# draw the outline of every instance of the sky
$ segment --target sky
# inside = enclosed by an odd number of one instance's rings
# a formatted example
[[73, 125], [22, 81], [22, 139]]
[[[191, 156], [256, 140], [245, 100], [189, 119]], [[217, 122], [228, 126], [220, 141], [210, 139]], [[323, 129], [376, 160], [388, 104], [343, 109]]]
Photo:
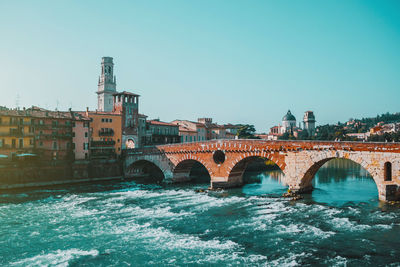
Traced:
[[258, 132], [268, 132], [270, 127], [279, 124], [289, 108], [300, 122], [306, 110], [314, 111], [318, 125], [400, 111], [400, 1], [307, 0], [289, 1], [182, 0], [112, 1], [24, 1], [0, 0], [0, 106], [15, 107], [28, 107], [35, 105], [50, 109], [93, 110], [97, 108], [97, 84], [102, 56], [112, 56], [114, 60], [118, 91], [128, 91], [141, 94], [139, 112], [166, 121], [177, 119], [196, 120], [200, 117], [212, 117], [217, 123], [237, 123], [254, 124]]

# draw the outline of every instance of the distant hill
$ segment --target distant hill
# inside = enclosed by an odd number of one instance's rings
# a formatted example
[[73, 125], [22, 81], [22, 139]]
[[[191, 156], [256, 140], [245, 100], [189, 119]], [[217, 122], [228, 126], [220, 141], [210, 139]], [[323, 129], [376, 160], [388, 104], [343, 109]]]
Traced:
[[355, 120], [355, 121], [359, 121], [363, 123], [366, 123], [368, 128], [375, 126], [377, 123], [382, 122], [385, 124], [387, 123], [391, 123], [400, 122], [400, 112], [399, 112], [391, 114], [392, 113], [381, 114], [383, 115], [377, 115], [376, 117], [368, 118], [363, 118], [359, 120]]

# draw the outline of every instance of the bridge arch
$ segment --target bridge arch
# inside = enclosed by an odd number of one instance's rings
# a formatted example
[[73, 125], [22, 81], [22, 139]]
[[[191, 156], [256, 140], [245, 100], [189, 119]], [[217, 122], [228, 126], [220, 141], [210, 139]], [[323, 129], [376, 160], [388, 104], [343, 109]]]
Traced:
[[173, 170], [173, 180], [176, 182], [185, 182], [193, 180], [200, 177], [200, 180], [210, 182], [211, 180], [211, 173], [207, 165], [203, 160], [191, 157], [180, 160]]
[[165, 179], [166, 175], [163, 170], [162, 166], [159, 165], [158, 162], [147, 159], [140, 159], [133, 162], [127, 167], [125, 172], [125, 176], [129, 178], [138, 178], [145, 177], [150, 181], [161, 181]]
[[337, 156], [332, 156], [314, 161], [299, 178], [300, 179], [297, 185], [301, 192], [311, 192], [313, 189], [312, 182], [316, 174], [324, 164], [332, 160], [337, 159], [343, 159], [348, 160], [358, 165], [364, 169], [371, 176], [374, 181], [377, 188], [379, 195], [381, 190], [380, 187], [379, 176], [375, 169], [373, 168], [366, 162], [360, 157], [354, 157], [356, 156], [351, 157], [336, 155]]
[[228, 183], [232, 185], [233, 183], [237, 186], [241, 186], [244, 182], [243, 178], [246, 170], [249, 164], [258, 160], [267, 160], [273, 163], [284, 173], [285, 175], [284, 170], [282, 167], [286, 166], [279, 159], [275, 161], [273, 156], [266, 156], [262, 154], [254, 154], [252, 155], [248, 155], [234, 160], [232, 165], [228, 172], [229, 173], [228, 178]]

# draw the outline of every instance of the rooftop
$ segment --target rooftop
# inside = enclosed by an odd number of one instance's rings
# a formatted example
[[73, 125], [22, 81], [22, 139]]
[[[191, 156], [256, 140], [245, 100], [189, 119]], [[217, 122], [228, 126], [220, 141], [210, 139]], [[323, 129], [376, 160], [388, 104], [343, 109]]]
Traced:
[[164, 122], [157, 120], [148, 120], [147, 122], [150, 124], [154, 125], [169, 126], [178, 127], [178, 125], [171, 123]]
[[133, 96], [137, 96], [139, 97], [140, 95], [125, 91], [121, 92], [117, 92], [113, 94], [113, 96], [124, 95]]

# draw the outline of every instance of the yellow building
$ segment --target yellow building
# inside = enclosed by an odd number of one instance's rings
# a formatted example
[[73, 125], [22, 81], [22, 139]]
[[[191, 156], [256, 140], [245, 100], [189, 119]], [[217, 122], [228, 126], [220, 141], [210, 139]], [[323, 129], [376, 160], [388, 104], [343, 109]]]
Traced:
[[111, 158], [114, 156], [121, 154], [122, 136], [122, 116], [120, 113], [106, 112], [86, 112], [85, 115], [91, 119], [90, 128], [91, 133], [90, 148], [90, 154], [91, 158]]
[[35, 132], [34, 128], [35, 120], [30, 115], [28, 111], [22, 110], [0, 110], [0, 154], [5, 155], [12, 156], [12, 154], [24, 153], [28, 152], [32, 152], [35, 147], [35, 139], [34, 141]]

